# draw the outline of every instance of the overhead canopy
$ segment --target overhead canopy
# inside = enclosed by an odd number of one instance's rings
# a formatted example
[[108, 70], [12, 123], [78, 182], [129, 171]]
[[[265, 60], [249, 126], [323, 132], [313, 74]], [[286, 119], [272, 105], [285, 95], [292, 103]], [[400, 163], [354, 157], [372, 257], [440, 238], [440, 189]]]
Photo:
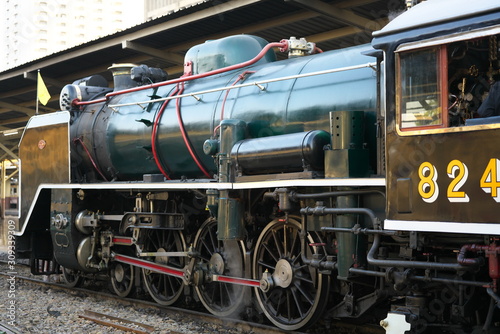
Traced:
[[[111, 83], [112, 79], [107, 68], [114, 63], [135, 63], [164, 68], [171, 78], [182, 74], [184, 54], [191, 47], [209, 40], [236, 34], [253, 34], [272, 42], [291, 37], [305, 37], [309, 42], [314, 42], [325, 51], [370, 42], [372, 32], [381, 29], [388, 21], [389, 13], [400, 12], [404, 7], [404, 0], [395, 1], [376, 0], [238, 0], [220, 1], [206, 1], [114, 34], [106, 36], [13, 68], [0, 73], [0, 149], [15, 154], [21, 131], [14, 131], [23, 128], [30, 117], [35, 114], [36, 100], [36, 72], [39, 68], [52, 97], [46, 106], [39, 105], [40, 113], [54, 112], [58, 110], [59, 92], [64, 85], [93, 74], [101, 74]], [[13, 156], [7, 152], [4, 156]]]

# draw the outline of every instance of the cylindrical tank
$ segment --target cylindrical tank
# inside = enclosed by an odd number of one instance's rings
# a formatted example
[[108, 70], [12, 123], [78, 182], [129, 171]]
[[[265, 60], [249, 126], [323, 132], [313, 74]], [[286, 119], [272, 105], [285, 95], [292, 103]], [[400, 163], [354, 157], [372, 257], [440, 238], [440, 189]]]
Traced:
[[269, 173], [301, 171], [305, 169], [314, 170], [323, 170], [324, 166], [324, 146], [330, 144], [330, 136], [326, 131], [320, 130], [311, 130], [311, 131], [260, 138], [243, 140], [236, 143], [231, 152], [232, 159], [236, 162], [238, 168], [247, 174], [251, 174], [261, 172]]
[[[374, 70], [365, 68], [341, 72], [267, 83], [263, 87], [251, 86], [200, 94], [170, 101], [166, 106], [158, 123], [156, 141], [157, 158], [171, 178], [194, 178], [205, 177], [189, 152], [181, 132], [180, 119], [183, 124], [188, 143], [204, 168], [213, 174], [216, 170], [213, 158], [203, 153], [203, 142], [212, 137], [222, 118], [245, 121], [247, 129], [247, 138], [259, 138], [315, 130], [329, 131], [329, 112], [337, 110], [353, 111], [358, 109], [374, 116], [376, 101], [376, 78]], [[106, 104], [89, 104], [73, 123], [72, 136], [76, 138], [73, 157], [77, 166], [80, 159], [84, 170], [93, 172], [95, 163], [107, 179], [141, 180], [144, 174], [160, 174], [152, 152], [152, 131], [154, 122], [163, 102], [145, 103], [128, 106], [112, 107], [118, 104], [147, 101], [155, 98], [169, 96], [184, 86], [183, 95], [220, 87], [228, 87], [236, 83], [256, 82], [294, 75], [367, 63], [373, 60], [361, 53], [370, 49], [367, 45], [275, 62], [272, 57], [266, 57], [253, 66], [179, 84], [168, 85], [112, 96]], [[229, 53], [235, 49], [244, 50], [241, 39], [232, 47], [230, 38], [222, 43]], [[237, 59], [243, 61], [253, 58], [260, 51], [253, 46], [245, 56]], [[196, 55], [212, 43], [221, 43], [218, 39], [197, 47]], [[192, 57], [193, 61], [206, 61], [212, 56], [207, 51], [204, 57]], [[222, 59], [220, 48], [209, 48], [219, 50], [215, 58]], [[92, 163], [88, 155], [97, 156]], [[255, 44], [255, 38], [251, 37], [249, 43]], [[374, 136], [366, 141], [375, 140]]]

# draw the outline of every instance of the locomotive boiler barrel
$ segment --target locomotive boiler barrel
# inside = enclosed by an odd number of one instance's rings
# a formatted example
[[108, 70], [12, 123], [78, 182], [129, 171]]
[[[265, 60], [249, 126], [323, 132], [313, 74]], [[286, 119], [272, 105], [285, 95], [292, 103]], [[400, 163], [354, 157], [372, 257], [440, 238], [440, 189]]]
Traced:
[[[349, 111], [360, 110], [365, 112], [366, 117], [373, 118], [365, 124], [375, 124], [376, 88], [376, 78], [373, 70], [369, 68], [283, 80], [276, 80], [281, 78], [338, 68], [369, 63], [374, 60], [362, 54], [371, 48], [365, 45], [277, 62], [268, 56], [253, 65], [194, 80], [179, 84], [170, 84], [111, 96], [107, 104], [112, 106], [89, 105], [73, 124], [78, 130], [73, 132], [72, 137], [77, 138], [73, 161], [85, 161], [79, 168], [85, 171], [93, 171], [95, 163], [108, 179], [129, 180], [141, 180], [144, 174], [160, 174], [162, 168], [172, 179], [208, 177], [217, 171], [212, 157], [203, 153], [203, 145], [206, 140], [218, 136], [218, 126], [223, 119], [236, 119], [245, 122], [247, 139], [277, 136], [314, 130], [329, 131], [329, 112], [337, 110]], [[212, 43], [221, 43], [223, 47], [216, 59], [225, 59], [224, 54], [246, 49], [237, 45], [232, 47], [224, 38], [224, 43], [217, 41], [206, 42], [208, 51], [203, 55], [204, 45], [198, 47], [193, 62], [207, 62], [214, 56], [210, 53], [217, 48], [209, 47]], [[182, 93], [184, 97], [165, 102], [147, 103], [148, 99], [178, 95]], [[252, 59], [263, 46], [260, 42], [248, 56], [236, 60]], [[366, 141], [369, 147], [375, 140], [374, 130], [368, 129]], [[85, 147], [89, 150], [95, 148], [96, 160], [90, 163]], [[241, 83], [267, 82], [260, 85], [252, 85], [236, 88], [230, 88]], [[201, 69], [193, 64], [194, 74]], [[228, 88], [212, 92], [206, 91], [224, 87]], [[125, 106], [112, 107], [121, 104], [130, 104]], [[220, 61], [215, 61], [212, 66], [216, 66]], [[269, 168], [275, 168], [269, 161]], [[249, 43], [254, 44], [254, 36]], [[199, 166], [206, 170], [204, 174]], [[87, 175], [86, 180], [93, 179]]]
[[289, 172], [306, 170], [312, 170], [319, 171], [324, 169], [324, 147], [330, 143], [330, 134], [321, 130], [315, 130], [302, 133], [298, 133], [244, 140], [237, 142], [233, 147], [231, 154], [231, 158], [236, 162], [236, 166], [247, 174], [251, 174], [257, 171], [270, 173], [277, 172]]

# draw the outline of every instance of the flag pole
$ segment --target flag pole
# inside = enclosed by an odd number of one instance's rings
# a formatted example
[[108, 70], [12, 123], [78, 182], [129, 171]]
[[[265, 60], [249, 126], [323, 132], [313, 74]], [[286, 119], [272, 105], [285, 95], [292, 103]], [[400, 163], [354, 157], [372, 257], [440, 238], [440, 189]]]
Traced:
[[38, 82], [40, 74], [39, 73], [40, 73], [40, 69], [38, 69], [37, 72], [38, 72], [37, 78], [37, 82], [36, 99], [36, 106], [35, 115], [38, 115], [39, 111], [39, 86]]

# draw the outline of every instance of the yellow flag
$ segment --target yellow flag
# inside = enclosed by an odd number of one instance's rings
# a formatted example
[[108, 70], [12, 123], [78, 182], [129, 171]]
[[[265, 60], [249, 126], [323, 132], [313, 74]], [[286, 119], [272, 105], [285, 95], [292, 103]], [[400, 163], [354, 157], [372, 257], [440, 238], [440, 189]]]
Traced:
[[37, 89], [37, 96], [39, 101], [44, 105], [46, 105], [51, 97], [49, 92], [41, 76], [40, 72], [38, 72]]

